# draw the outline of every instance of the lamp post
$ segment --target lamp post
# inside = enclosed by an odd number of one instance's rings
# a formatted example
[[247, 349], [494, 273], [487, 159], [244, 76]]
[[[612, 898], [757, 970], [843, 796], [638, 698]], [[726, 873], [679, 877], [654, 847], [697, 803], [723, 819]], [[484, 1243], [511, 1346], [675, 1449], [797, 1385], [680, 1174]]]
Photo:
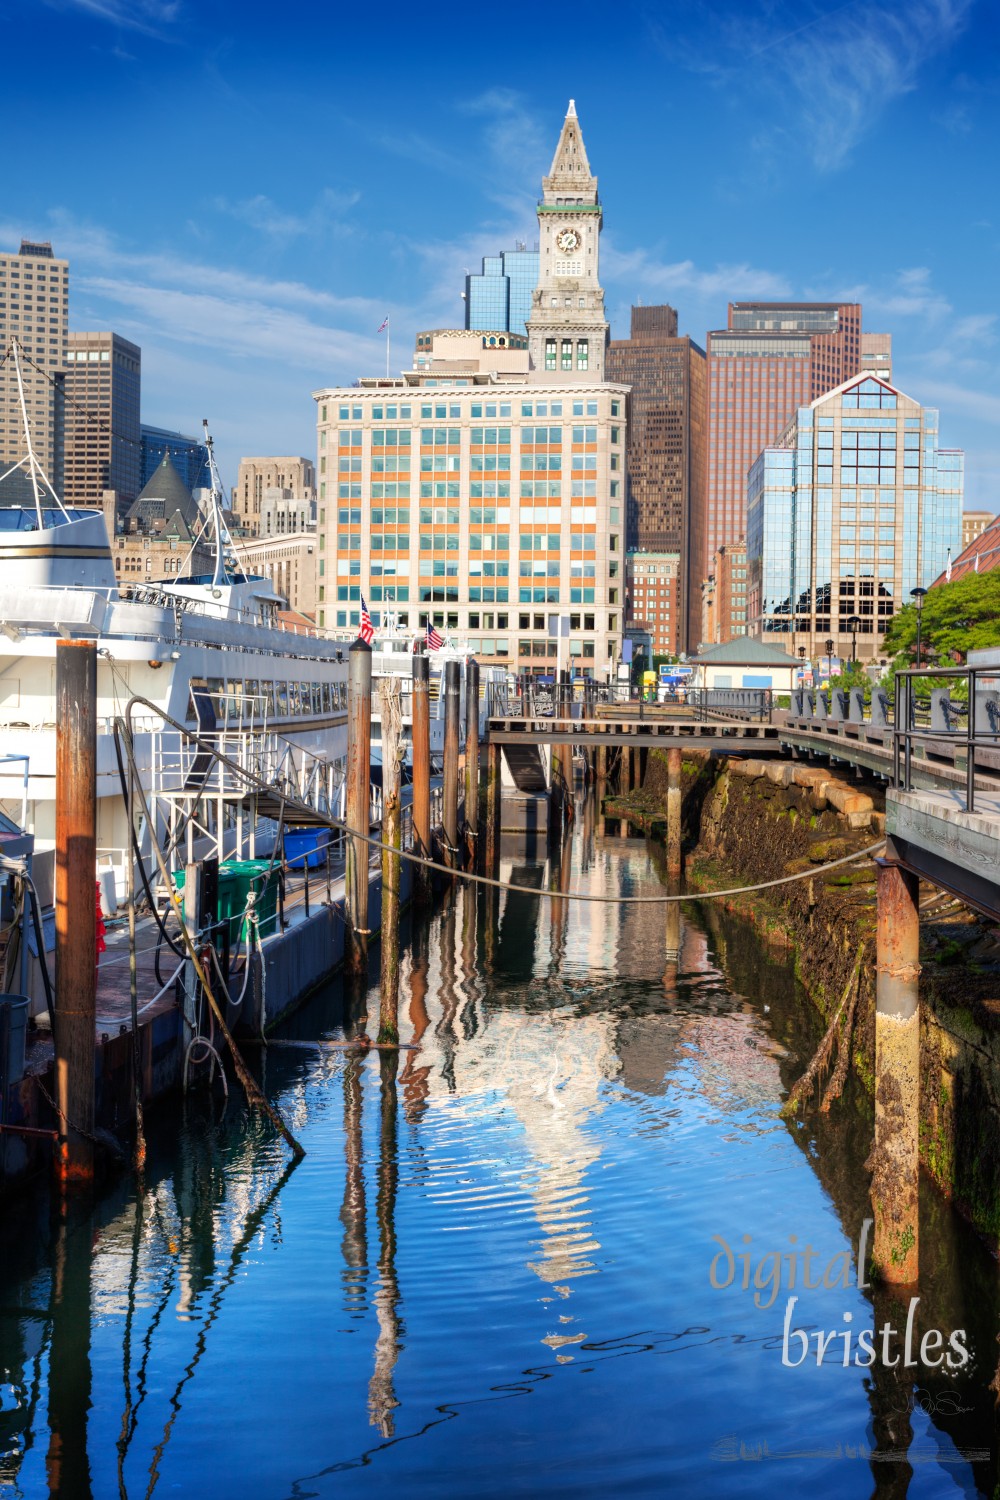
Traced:
[[857, 631], [860, 624], [860, 620], [857, 616], [853, 615], [846, 620], [846, 627], [852, 632], [852, 663], [856, 664], [857, 660], [856, 641]]
[[832, 659], [835, 644], [833, 639], [831, 638], [826, 641], [825, 645], [827, 662], [827, 671], [826, 675], [828, 680], [832, 675]]
[[919, 670], [921, 663], [921, 637], [922, 615], [922, 601], [927, 592], [925, 588], [917, 586], [910, 591], [911, 597], [915, 600], [917, 621], [916, 636], [916, 665]]

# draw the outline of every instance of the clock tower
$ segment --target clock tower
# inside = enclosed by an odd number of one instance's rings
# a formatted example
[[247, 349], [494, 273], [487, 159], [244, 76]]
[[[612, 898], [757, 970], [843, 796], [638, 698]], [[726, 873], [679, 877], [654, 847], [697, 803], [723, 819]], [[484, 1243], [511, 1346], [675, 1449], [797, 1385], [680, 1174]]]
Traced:
[[543, 195], [538, 207], [540, 260], [539, 277], [527, 326], [532, 382], [591, 385], [603, 383], [608, 326], [605, 315], [603, 290], [599, 282], [599, 239], [603, 216], [597, 193], [597, 178], [591, 173], [575, 106], [571, 99], [549, 174], [542, 179]]

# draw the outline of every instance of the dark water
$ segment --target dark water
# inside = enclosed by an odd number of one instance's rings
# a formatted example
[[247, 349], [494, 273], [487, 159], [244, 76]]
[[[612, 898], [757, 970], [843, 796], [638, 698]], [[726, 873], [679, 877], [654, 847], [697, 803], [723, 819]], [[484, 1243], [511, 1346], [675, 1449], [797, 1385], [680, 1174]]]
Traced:
[[[996, 1476], [997, 1267], [932, 1192], [926, 1193], [914, 1345], [928, 1330], [963, 1331], [972, 1359], [960, 1372], [896, 1364], [853, 1365], [859, 1330], [905, 1327], [907, 1306], [857, 1286], [856, 1251], [866, 1209], [864, 1162], [872, 1127], [863, 1101], [849, 1093], [831, 1115], [786, 1125], [779, 1104], [817, 1044], [816, 1025], [786, 966], [706, 903], [672, 928], [663, 908], [555, 904], [541, 891], [568, 885], [610, 894], [657, 892], [656, 850], [595, 838], [582, 817], [561, 870], [504, 860], [503, 875], [538, 887], [540, 896], [456, 897], [416, 936], [403, 964], [402, 1036], [420, 1047], [394, 1060], [292, 1045], [268, 1049], [264, 1081], [309, 1153], [298, 1167], [238, 1105], [171, 1104], [155, 1124], [146, 1197], [124, 1184], [86, 1221], [55, 1229], [41, 1200], [8, 1211], [0, 1233], [0, 1495], [240, 1497], [589, 1495], [932, 1496], [992, 1494]], [[340, 986], [297, 1015], [288, 1038], [342, 1037]], [[782, 1334], [791, 1295], [790, 1329], [811, 1331], [810, 1355], [796, 1365], [803, 1341]], [[836, 1334], [817, 1363], [815, 1334]], [[801, 1285], [806, 1247], [813, 1282]]]

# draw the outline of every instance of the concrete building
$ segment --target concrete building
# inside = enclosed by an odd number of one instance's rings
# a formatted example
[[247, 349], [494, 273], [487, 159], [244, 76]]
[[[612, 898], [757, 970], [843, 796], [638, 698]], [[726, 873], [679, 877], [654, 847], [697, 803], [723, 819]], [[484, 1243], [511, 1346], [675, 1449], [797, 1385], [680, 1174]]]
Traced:
[[[62, 490], [61, 402], [57, 404], [56, 391], [61, 384], [67, 346], [69, 282], [68, 261], [54, 258], [51, 244], [22, 241], [17, 254], [0, 251], [0, 357], [6, 352], [12, 338], [17, 337], [23, 349], [22, 369], [33, 447], [58, 493]], [[13, 362], [9, 359], [0, 366], [0, 474], [24, 456], [25, 448], [17, 382]], [[31, 487], [19, 471], [0, 484], [0, 504], [20, 504], [31, 499]]]
[[748, 574], [746, 544], [740, 540], [719, 548], [713, 558], [709, 577], [702, 592], [703, 613], [707, 603], [710, 610], [709, 618], [703, 617], [702, 644], [721, 644], [748, 634]]
[[892, 339], [890, 334], [861, 332], [861, 369], [892, 385]]
[[168, 454], [178, 474], [189, 491], [211, 487], [207, 448], [199, 438], [143, 423], [140, 427], [140, 488], [145, 487], [164, 459]]
[[888, 384], [864, 375], [801, 408], [775, 446], [766, 448], [752, 468], [748, 483], [749, 620], [755, 636], [795, 651], [802, 645], [813, 659], [828, 637], [834, 639], [836, 655], [849, 654], [855, 634], [859, 659], [875, 657], [888, 622], [916, 585], [930, 586], [946, 564], [948, 550], [958, 553], [961, 535], [963, 454], [939, 447], [937, 414]]
[[624, 603], [624, 473], [627, 389], [602, 380], [607, 329], [598, 275], [601, 211], [572, 103], [538, 209], [541, 270], [526, 341], [504, 330], [438, 330], [419, 335], [413, 368], [397, 379], [363, 378], [356, 387], [318, 391], [319, 625], [346, 631], [357, 629], [362, 594], [377, 623], [386, 607], [396, 612], [400, 627], [415, 634], [429, 622], [467, 641], [480, 658], [526, 672], [550, 671], [557, 655], [549, 618], [560, 615], [569, 621], [568, 659], [576, 672], [607, 679], [619, 657]]
[[316, 531], [317, 519], [317, 503], [315, 497], [307, 498], [295, 495], [293, 491], [274, 487], [264, 491], [259, 528], [259, 536], [264, 537], [288, 536]]
[[276, 591], [285, 598], [289, 609], [316, 621], [318, 539], [314, 529], [291, 534], [262, 536], [254, 539], [243, 539], [238, 544], [238, 556], [248, 572], [267, 577]]
[[300, 456], [263, 457], [246, 457], [241, 459], [232, 500], [232, 509], [242, 529], [251, 537], [260, 534], [265, 491], [280, 490], [306, 501], [316, 499], [316, 482], [315, 467], [310, 459]]
[[681, 644], [681, 558], [677, 552], [630, 549], [626, 556], [626, 633], [632, 625], [644, 627], [650, 633], [653, 655], [677, 654], [687, 648]]
[[529, 251], [524, 243], [519, 243], [514, 250], [483, 258], [481, 274], [467, 274], [465, 284], [465, 326], [466, 330], [495, 332], [504, 331], [524, 335], [532, 304], [532, 294], [539, 281], [539, 248]]
[[719, 546], [746, 536], [746, 486], [748, 471], [763, 448], [776, 441], [798, 409], [861, 371], [862, 308], [857, 304], [811, 303], [730, 303], [727, 329], [707, 334], [708, 418], [705, 550], [701, 563], [703, 575]]
[[988, 511], [964, 510], [962, 517], [962, 549], [966, 548], [990, 526], [995, 517]]
[[689, 337], [677, 337], [677, 311], [667, 305], [632, 307], [630, 337], [608, 344], [607, 378], [630, 386], [627, 464], [628, 485], [627, 514], [629, 545], [643, 550], [676, 554], [679, 558], [678, 591], [671, 622], [672, 650], [685, 651], [698, 642], [701, 624], [700, 586], [703, 574], [705, 507], [706, 367], [704, 351]]
[[64, 383], [65, 405], [63, 424], [63, 498], [66, 504], [97, 505], [105, 489], [115, 490], [121, 504], [130, 504], [140, 492], [141, 453], [140, 436], [141, 349], [114, 332], [72, 332], [68, 334]]
[[698, 650], [717, 644], [717, 612], [718, 592], [714, 570], [702, 580], [701, 595], [702, 622]]

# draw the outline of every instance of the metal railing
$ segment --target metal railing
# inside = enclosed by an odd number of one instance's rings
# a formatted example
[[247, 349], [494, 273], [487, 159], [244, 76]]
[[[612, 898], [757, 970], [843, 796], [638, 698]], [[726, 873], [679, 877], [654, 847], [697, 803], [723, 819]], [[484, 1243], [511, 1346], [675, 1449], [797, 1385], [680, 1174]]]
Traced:
[[687, 703], [694, 711], [698, 720], [708, 720], [710, 716], [721, 715], [738, 718], [746, 721], [771, 722], [773, 705], [773, 690], [769, 688], [722, 689], [716, 688], [691, 688], [687, 694]]
[[[1000, 676], [996, 668], [960, 667], [948, 668], [913, 668], [898, 673], [893, 728], [893, 783], [898, 790], [911, 790], [914, 747], [923, 749], [925, 757], [950, 751], [952, 760], [957, 764], [957, 752], [965, 751], [965, 811], [975, 812], [975, 776], [978, 765], [1000, 772]], [[932, 688], [929, 701], [929, 723], [924, 724], [921, 709], [928, 700], [917, 698], [916, 682], [929, 680], [942, 682], [957, 681], [965, 686], [965, 698], [953, 699], [948, 688]]]

